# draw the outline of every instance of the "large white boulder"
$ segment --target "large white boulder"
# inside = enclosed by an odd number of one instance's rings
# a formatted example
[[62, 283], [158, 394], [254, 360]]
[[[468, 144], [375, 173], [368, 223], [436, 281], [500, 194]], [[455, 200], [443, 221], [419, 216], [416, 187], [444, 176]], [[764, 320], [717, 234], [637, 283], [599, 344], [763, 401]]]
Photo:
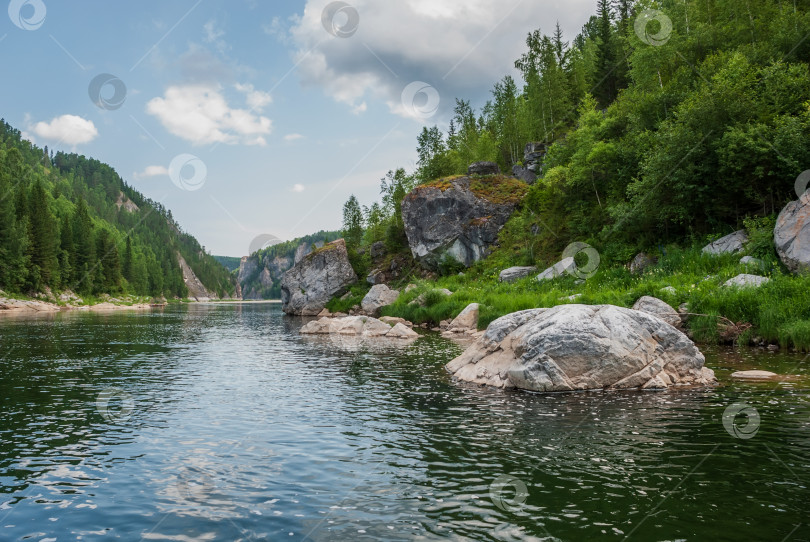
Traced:
[[541, 282], [547, 280], [553, 279], [563, 275], [567, 272], [572, 271], [576, 269], [576, 265], [573, 257], [568, 257], [555, 264], [551, 267], [545, 270], [537, 276], [537, 280]]
[[449, 363], [446, 369], [460, 380], [502, 388], [516, 388], [542, 392], [607, 389], [656, 389], [685, 385], [708, 385], [717, 383], [713, 372], [704, 366], [704, 356], [686, 335], [657, 317], [643, 312], [610, 305], [593, 306], [572, 304], [545, 309], [533, 309], [510, 314], [493, 321], [482, 336], [460, 356]]
[[538, 270], [535, 266], [515, 266], [502, 270], [499, 275], [499, 282], [506, 282], [510, 283], [530, 275]]

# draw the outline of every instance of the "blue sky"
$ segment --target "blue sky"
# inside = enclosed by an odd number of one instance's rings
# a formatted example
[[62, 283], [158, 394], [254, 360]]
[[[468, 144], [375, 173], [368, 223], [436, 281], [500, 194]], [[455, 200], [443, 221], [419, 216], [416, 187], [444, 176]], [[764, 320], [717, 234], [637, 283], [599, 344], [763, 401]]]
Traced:
[[[214, 254], [245, 256], [253, 239], [264, 233], [287, 239], [340, 225], [342, 203], [353, 193], [366, 205], [378, 199], [379, 181], [389, 169], [414, 167], [416, 135], [425, 124], [445, 127], [455, 96], [482, 106], [496, 80], [514, 72], [513, 61], [521, 54], [526, 33], [539, 27], [550, 33], [559, 19], [570, 41], [594, 8], [595, 0], [542, 1], [456, 0], [360, 0], [337, 3], [326, 0], [188, 0], [125, 2], [86, 0], [10, 0], [7, 17], [0, 13], [0, 56], [4, 79], [0, 89], [0, 115], [39, 145], [89, 155], [113, 166], [130, 185], [171, 209], [178, 222]], [[95, 79], [101, 95], [91, 100], [90, 86]]]

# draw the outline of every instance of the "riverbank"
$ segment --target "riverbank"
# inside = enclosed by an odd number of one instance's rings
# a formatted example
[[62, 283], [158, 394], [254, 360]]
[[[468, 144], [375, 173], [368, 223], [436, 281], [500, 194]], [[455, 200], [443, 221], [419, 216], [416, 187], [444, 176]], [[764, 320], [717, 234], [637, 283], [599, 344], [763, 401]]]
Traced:
[[106, 295], [96, 298], [81, 298], [70, 292], [66, 292], [57, 297], [53, 295], [44, 295], [40, 298], [27, 298], [26, 296], [10, 295], [0, 291], [0, 316], [27, 315], [41, 313], [45, 314], [66, 311], [84, 311], [101, 312], [127, 310], [144, 310], [167, 305], [165, 300], [156, 300], [141, 296], [124, 296], [117, 298]]
[[[753, 265], [741, 263], [742, 254], [708, 255], [697, 246], [690, 248], [666, 247], [658, 256], [657, 262], [638, 274], [633, 274], [627, 266], [603, 264], [594, 275], [586, 279], [567, 274], [551, 280], [537, 281], [535, 273], [511, 283], [498, 281], [503, 265], [499, 258], [483, 260], [461, 274], [429, 280], [412, 281], [416, 287], [404, 292], [407, 282], [391, 285], [402, 291], [396, 302], [382, 309], [382, 315], [400, 317], [417, 324], [427, 323], [432, 326], [456, 316], [470, 303], [480, 303], [479, 329], [483, 329], [498, 317], [521, 310], [575, 303], [588, 304], [610, 304], [630, 308], [642, 296], [651, 296], [662, 300], [682, 315], [685, 330], [700, 344], [730, 343], [810, 351], [810, 274], [794, 275], [783, 269], [776, 260], [763, 259]], [[345, 299], [331, 301], [327, 308], [333, 311], [343, 311], [360, 303], [370, 285], [361, 284], [354, 287]], [[760, 286], [738, 287], [724, 285], [727, 281], [741, 274], [755, 274], [769, 280]], [[442, 289], [451, 291], [452, 295], [443, 295]]]

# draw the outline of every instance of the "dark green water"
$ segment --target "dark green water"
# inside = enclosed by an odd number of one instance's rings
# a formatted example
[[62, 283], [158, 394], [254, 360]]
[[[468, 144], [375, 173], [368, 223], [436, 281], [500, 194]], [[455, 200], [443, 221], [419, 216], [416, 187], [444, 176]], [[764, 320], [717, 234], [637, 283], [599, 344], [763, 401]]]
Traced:
[[[283, 317], [277, 305], [200, 305], [139, 314], [60, 314], [47, 319], [0, 319], [0, 541], [134, 540], [624, 540], [810, 540], [810, 362], [797, 355], [717, 350], [706, 357], [725, 385], [706, 391], [587, 393], [544, 396], [488, 390], [452, 383], [442, 367], [460, 348], [432, 335], [403, 348], [358, 345], [339, 339], [305, 339], [296, 333], [302, 322]], [[733, 369], [756, 367], [802, 377], [785, 384], [732, 383], [727, 376]], [[735, 405], [747, 406], [751, 417], [733, 416]]]

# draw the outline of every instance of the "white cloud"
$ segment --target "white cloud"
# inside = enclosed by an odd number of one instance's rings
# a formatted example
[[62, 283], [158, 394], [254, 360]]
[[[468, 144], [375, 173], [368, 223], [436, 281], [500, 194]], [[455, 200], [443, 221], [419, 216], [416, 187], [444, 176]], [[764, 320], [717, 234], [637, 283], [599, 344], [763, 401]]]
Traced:
[[[263, 136], [271, 133], [272, 123], [270, 119], [253, 113], [252, 110], [231, 108], [219, 88], [206, 85], [178, 85], [167, 88], [163, 97], [155, 97], [147, 103], [146, 111], [157, 118], [169, 132], [196, 145], [216, 143], [258, 145], [265, 145], [266, 141]], [[269, 96], [259, 91], [252, 91], [262, 96], [253, 98], [253, 103], [264, 104]], [[250, 94], [247, 102], [251, 101]]]
[[293, 141], [297, 140], [302, 139], [306, 137], [301, 134], [297, 133], [292, 133], [284, 136], [283, 139], [286, 141]]
[[488, 98], [492, 85], [506, 75], [516, 75], [513, 62], [525, 51], [525, 36], [542, 24], [544, 33], [551, 34], [558, 19], [568, 41], [572, 41], [594, 9], [594, 0], [569, 0], [565, 2], [526, 2], [519, 0], [402, 0], [398, 2], [380, 2], [369, 0], [355, 0], [351, 3], [360, 15], [356, 33], [346, 38], [330, 36], [322, 25], [321, 13], [330, 0], [307, 0], [304, 13], [295, 20], [290, 33], [297, 48], [295, 56], [303, 83], [321, 86], [327, 95], [348, 106], [356, 113], [364, 112], [367, 98], [385, 102], [392, 113], [411, 118], [410, 104], [402, 105], [402, 91], [412, 81], [423, 81], [436, 88], [440, 95], [440, 114], [451, 109], [456, 97], [481, 101]]
[[300, 184], [295, 184], [291, 189], [291, 191], [298, 193], [303, 192], [305, 189], [304, 185]]
[[169, 173], [167, 168], [164, 166], [156, 165], [152, 165], [146, 167], [144, 171], [139, 173], [137, 171], [133, 176], [138, 179], [159, 176], [168, 176]]
[[78, 145], [90, 142], [98, 136], [98, 131], [92, 121], [73, 115], [67, 114], [55, 118], [48, 122], [38, 122], [32, 126], [29, 126], [29, 130], [42, 139], [64, 143], [74, 147]]
[[238, 91], [243, 92], [246, 96], [247, 105], [251, 107], [251, 110], [262, 111], [264, 107], [272, 102], [272, 96], [268, 93], [263, 91], [255, 90], [252, 84], [236, 84], [235, 87]]
[[220, 39], [225, 35], [225, 32], [218, 28], [215, 20], [209, 20], [203, 27], [205, 33], [204, 40], [207, 43], [213, 44], [216, 48], [218, 50], [222, 52], [230, 48], [224, 39]]

